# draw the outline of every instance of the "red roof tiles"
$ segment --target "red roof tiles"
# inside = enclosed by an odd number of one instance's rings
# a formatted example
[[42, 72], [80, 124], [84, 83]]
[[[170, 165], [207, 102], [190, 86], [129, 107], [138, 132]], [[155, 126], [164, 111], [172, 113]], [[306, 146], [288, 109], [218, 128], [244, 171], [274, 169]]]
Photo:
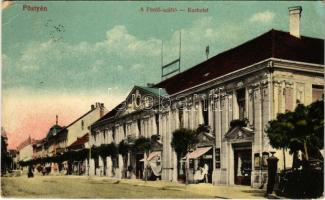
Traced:
[[80, 147], [89, 141], [89, 135], [88, 133], [86, 134], [79, 138], [79, 136], [76, 141], [71, 144], [68, 148], [69, 149], [75, 149]]

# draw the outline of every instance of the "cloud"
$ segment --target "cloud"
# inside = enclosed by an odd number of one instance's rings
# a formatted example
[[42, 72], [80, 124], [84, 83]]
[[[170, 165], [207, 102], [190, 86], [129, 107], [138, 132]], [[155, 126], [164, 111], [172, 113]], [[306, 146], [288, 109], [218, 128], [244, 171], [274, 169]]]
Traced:
[[254, 22], [267, 23], [273, 20], [275, 16], [275, 13], [272, 12], [268, 10], [265, 10], [267, 11], [255, 13], [249, 20], [250, 22]]
[[129, 56], [134, 54], [136, 55], [141, 54], [145, 56], [155, 56], [160, 55], [160, 49], [161, 41], [157, 39], [151, 38], [147, 40], [141, 40], [136, 37], [135, 36], [130, 34], [125, 26], [121, 25], [117, 25], [112, 28], [112, 29], [107, 31], [106, 34], [106, 40], [102, 42], [98, 42], [98, 43], [94, 45], [99, 49], [104, 49], [109, 53], [117, 53], [125, 56]]
[[[82, 42], [74, 44], [62, 41], [51, 40], [44, 42], [36, 41], [28, 43], [17, 52], [18, 57], [11, 57], [7, 54], [3, 56], [3, 102], [3, 124], [7, 131], [17, 135], [15, 143], [26, 138], [30, 134], [34, 137], [38, 138], [42, 137], [53, 123], [53, 116], [59, 114], [62, 124], [67, 124], [88, 110], [89, 105], [99, 100], [111, 108], [122, 100], [131, 89], [133, 85], [144, 85], [148, 83], [156, 83], [160, 81], [161, 49], [161, 39], [153, 37], [143, 38], [138, 37], [129, 31], [126, 26], [117, 25], [103, 33], [106, 37], [102, 40], [94, 43]], [[208, 44], [210, 48], [210, 57], [223, 51], [250, 38], [249, 31], [253, 25], [247, 21], [245, 26], [238, 26], [238, 24], [218, 22], [211, 17], [201, 17], [188, 26], [181, 29], [182, 37], [182, 58], [181, 67], [182, 71], [206, 59], [205, 50]], [[164, 65], [179, 57], [179, 30], [175, 30], [164, 42]], [[268, 11], [253, 16], [250, 20], [268, 21], [275, 15]]]

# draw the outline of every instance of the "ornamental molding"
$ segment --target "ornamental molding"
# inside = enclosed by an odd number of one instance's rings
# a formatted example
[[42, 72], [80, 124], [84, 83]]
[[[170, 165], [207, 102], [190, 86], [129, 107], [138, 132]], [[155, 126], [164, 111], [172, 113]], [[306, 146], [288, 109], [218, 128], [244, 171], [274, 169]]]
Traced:
[[285, 81], [285, 87], [288, 88], [293, 88], [293, 84], [294, 85], [293, 81]]
[[239, 81], [238, 83], [237, 81], [236, 87], [238, 88], [242, 88], [244, 85], [243, 81]]

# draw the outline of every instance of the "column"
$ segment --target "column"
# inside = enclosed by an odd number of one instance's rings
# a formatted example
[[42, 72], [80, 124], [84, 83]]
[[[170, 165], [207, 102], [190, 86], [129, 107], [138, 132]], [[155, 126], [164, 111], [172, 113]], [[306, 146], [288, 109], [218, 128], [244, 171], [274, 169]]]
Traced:
[[90, 164], [89, 169], [89, 174], [90, 176], [94, 176], [95, 174], [95, 164], [94, 159], [90, 159], [89, 166]]
[[112, 161], [110, 156], [106, 157], [106, 162], [107, 166], [106, 171], [106, 176], [111, 177], [112, 177]]

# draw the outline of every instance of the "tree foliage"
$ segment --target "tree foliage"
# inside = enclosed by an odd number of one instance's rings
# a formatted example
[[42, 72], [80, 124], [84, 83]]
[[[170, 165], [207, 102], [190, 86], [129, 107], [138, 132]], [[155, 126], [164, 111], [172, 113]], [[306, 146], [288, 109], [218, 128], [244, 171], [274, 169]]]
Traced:
[[107, 144], [102, 144], [101, 146], [97, 147], [98, 155], [102, 157], [103, 159], [107, 157], [107, 156], [116, 157], [118, 153], [118, 148], [115, 143], [111, 142], [113, 143]]
[[120, 153], [122, 156], [126, 156], [128, 154], [130, 146], [129, 148], [129, 146], [125, 140], [123, 140], [119, 143], [118, 148], [119, 155]]
[[324, 146], [324, 136], [323, 132], [324, 128], [324, 101], [317, 101], [306, 107], [300, 103], [293, 112], [288, 112], [278, 115], [276, 119], [269, 122], [267, 127], [266, 132], [270, 140], [270, 144], [275, 148], [289, 149], [290, 153], [294, 153], [298, 151], [298, 150], [302, 151], [307, 159], [309, 154], [314, 157], [319, 157], [319, 149], [322, 149]]
[[246, 127], [248, 123], [248, 119], [244, 118], [245, 119], [236, 119], [231, 121], [230, 124], [230, 129], [232, 129], [236, 127]]
[[198, 142], [198, 140], [196, 136], [196, 132], [190, 129], [182, 128], [178, 129], [173, 132], [172, 142], [171, 140], [171, 145], [175, 150], [178, 156], [179, 157], [183, 155], [185, 155], [192, 149], [193, 149]]
[[134, 145], [135, 150], [138, 152], [148, 152], [150, 150], [151, 146], [151, 140], [148, 138], [146, 138], [142, 136], [139, 137], [139, 138], [135, 140]]

